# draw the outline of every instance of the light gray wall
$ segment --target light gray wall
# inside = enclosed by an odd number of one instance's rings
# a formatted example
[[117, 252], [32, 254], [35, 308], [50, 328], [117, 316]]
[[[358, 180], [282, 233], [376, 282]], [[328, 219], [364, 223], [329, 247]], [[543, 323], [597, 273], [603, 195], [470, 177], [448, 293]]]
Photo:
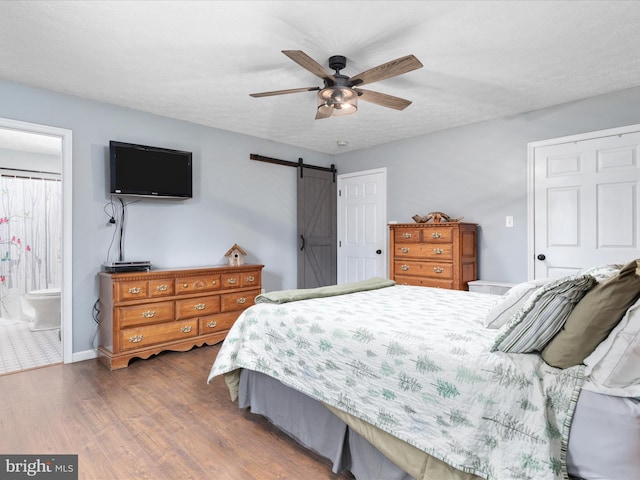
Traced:
[[[577, 133], [640, 123], [640, 87], [518, 116], [461, 127], [335, 157], [254, 138], [65, 95], [0, 81], [0, 117], [70, 129], [73, 133], [73, 238], [74, 352], [88, 351], [94, 327], [90, 312], [98, 294], [96, 275], [105, 259], [113, 231], [103, 210], [109, 199], [107, 181], [108, 141], [117, 140], [194, 151], [194, 198], [186, 201], [146, 200], [128, 206], [125, 251], [126, 259], [148, 259], [159, 267], [199, 266], [222, 263], [224, 253], [236, 242], [249, 253], [249, 262], [265, 264], [264, 283], [266, 290], [296, 288], [296, 169], [248, 160], [250, 152], [291, 161], [303, 156], [305, 162], [326, 166], [336, 163], [340, 174], [387, 166], [388, 178], [388, 219], [411, 223], [411, 216], [438, 210], [479, 224], [479, 278], [516, 282], [526, 279], [527, 249], [527, 143]], [[503, 217], [513, 214], [516, 227], [506, 230]]]
[[60, 173], [62, 169], [61, 159], [60, 155], [56, 156], [24, 151], [20, 151], [11, 149], [4, 149], [0, 144], [0, 168], [5, 168], [21, 170], [24, 169], [31, 171], [37, 171], [55, 173]]
[[[336, 163], [339, 173], [349, 173], [373, 168], [388, 167], [388, 219], [400, 222], [412, 222], [411, 217], [416, 214], [424, 215], [432, 211], [442, 211], [453, 216], [464, 216], [464, 221], [479, 223], [479, 278], [489, 280], [519, 282], [527, 279], [527, 143], [586, 132], [640, 123], [640, 88], [634, 88], [512, 117], [470, 125], [341, 155], [337, 159]], [[508, 214], [514, 216], [514, 228], [505, 228], [505, 218]]]
[[0, 81], [0, 117], [69, 129], [73, 131], [73, 352], [82, 352], [91, 349], [90, 339], [95, 327], [92, 317], [92, 307], [98, 296], [97, 274], [105, 260], [114, 230], [103, 210], [108, 200], [108, 140], [114, 140], [193, 151], [194, 164], [194, 198], [186, 201], [146, 200], [128, 205], [125, 240], [125, 259], [149, 259], [156, 267], [184, 267], [220, 264], [225, 262], [224, 254], [236, 242], [248, 253], [247, 263], [265, 264], [263, 283], [267, 290], [296, 288], [296, 169], [249, 160], [250, 153], [294, 161], [302, 157], [306, 163], [327, 166], [334, 162], [333, 157], [256, 138], [201, 126], [93, 101]]

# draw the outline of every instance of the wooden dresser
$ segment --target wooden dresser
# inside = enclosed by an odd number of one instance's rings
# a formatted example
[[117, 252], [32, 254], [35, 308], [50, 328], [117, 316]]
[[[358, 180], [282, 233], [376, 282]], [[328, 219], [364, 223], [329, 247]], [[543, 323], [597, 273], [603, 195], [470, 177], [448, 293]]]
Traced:
[[476, 241], [476, 224], [453, 222], [449, 223], [422, 223], [390, 224], [390, 277], [399, 284], [463, 290], [467, 290], [469, 281], [476, 280], [477, 270]]
[[264, 265], [244, 265], [240, 266], [221, 266], [183, 269], [155, 270], [147, 272], [112, 273], [100, 272], [100, 345], [98, 349], [98, 360], [112, 370], [126, 367], [133, 357], [148, 358], [165, 350], [186, 351], [195, 346], [212, 345], [223, 340], [240, 313], [253, 304], [256, 296], [261, 293], [261, 272]]

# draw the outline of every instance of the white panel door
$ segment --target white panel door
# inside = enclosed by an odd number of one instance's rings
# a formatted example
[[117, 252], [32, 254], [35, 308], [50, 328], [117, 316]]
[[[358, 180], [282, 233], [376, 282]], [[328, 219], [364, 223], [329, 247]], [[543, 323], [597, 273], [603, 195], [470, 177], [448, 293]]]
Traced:
[[386, 209], [386, 169], [377, 169], [338, 176], [338, 280], [339, 284], [363, 280], [373, 277], [387, 278], [386, 250], [387, 240]]
[[614, 135], [612, 131], [596, 132], [579, 136], [573, 142], [565, 138], [554, 144], [532, 144], [533, 152], [534, 231], [533, 268], [535, 278], [557, 277], [574, 273], [585, 267], [610, 263], [622, 263], [640, 257], [639, 228], [640, 199], [638, 193], [640, 182], [639, 152], [640, 132], [636, 130]]

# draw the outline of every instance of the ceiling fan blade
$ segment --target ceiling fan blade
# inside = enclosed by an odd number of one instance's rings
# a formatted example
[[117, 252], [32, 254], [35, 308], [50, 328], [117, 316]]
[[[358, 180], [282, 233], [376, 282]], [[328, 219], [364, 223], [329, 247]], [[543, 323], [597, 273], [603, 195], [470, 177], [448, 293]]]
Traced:
[[358, 93], [358, 100], [362, 100], [382, 106], [398, 110], [403, 110], [411, 104], [411, 101], [390, 95], [368, 90], [359, 89], [359, 88], [352, 89]]
[[349, 81], [349, 86], [358, 86], [379, 81], [403, 74], [419, 68], [423, 67], [422, 63], [413, 55], [408, 55], [372, 68], [350, 78]]
[[321, 113], [318, 109], [315, 118], [315, 120], [327, 118], [331, 117], [331, 112], [327, 113]]
[[303, 92], [310, 91], [316, 91], [320, 90], [320, 87], [302, 87], [304, 88], [299, 88], [267, 92], [255, 93], [250, 94], [250, 96], [255, 98], [262, 97], [287, 94]]
[[336, 81], [334, 76], [326, 72], [325, 68], [302, 51], [298, 50], [283, 50], [282, 52], [292, 60], [315, 75], [333, 84]]

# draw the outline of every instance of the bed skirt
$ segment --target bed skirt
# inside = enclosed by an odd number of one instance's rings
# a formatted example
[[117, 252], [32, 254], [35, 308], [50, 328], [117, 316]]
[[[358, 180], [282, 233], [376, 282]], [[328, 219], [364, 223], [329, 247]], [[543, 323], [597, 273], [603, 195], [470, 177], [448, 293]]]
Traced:
[[358, 479], [375, 480], [481, 480], [477, 476], [462, 472], [369, 424], [338, 410], [333, 409], [263, 374], [243, 369], [238, 377], [225, 376], [233, 397], [234, 383], [237, 387], [239, 408], [250, 408], [251, 412], [265, 417], [303, 446], [330, 460], [333, 472], [338, 473], [348, 470]]

